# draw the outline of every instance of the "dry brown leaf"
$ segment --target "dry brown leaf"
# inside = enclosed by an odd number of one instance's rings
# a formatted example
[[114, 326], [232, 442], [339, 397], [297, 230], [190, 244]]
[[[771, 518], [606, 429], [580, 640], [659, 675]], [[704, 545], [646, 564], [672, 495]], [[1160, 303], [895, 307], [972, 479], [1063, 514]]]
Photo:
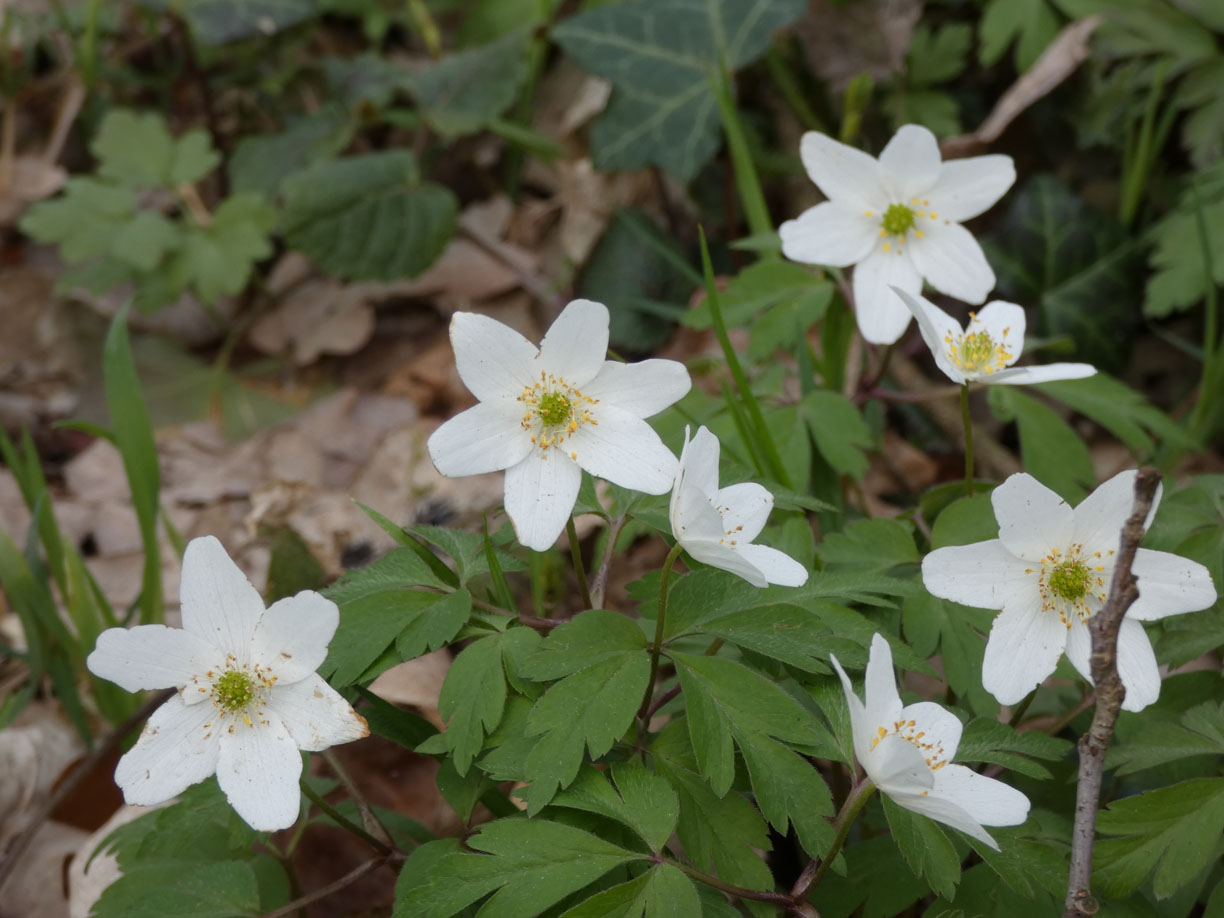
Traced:
[[33, 701], [23, 712], [17, 723], [0, 732], [0, 788], [0, 851], [25, 828], [34, 812], [46, 802], [53, 785], [66, 768], [82, 754], [84, 748], [79, 735], [65, 720], [58, 705], [43, 701]]
[[11, 180], [6, 187], [0, 189], [0, 226], [8, 226], [16, 222], [30, 204], [56, 194], [67, 180], [67, 172], [59, 166], [40, 157], [20, 155], [14, 158]]
[[67, 903], [67, 918], [88, 918], [99, 897], [110, 885], [123, 875], [114, 852], [100, 852], [94, 855], [98, 845], [116, 829], [153, 810], [173, 804], [177, 797], [153, 807], [124, 805], [111, 816], [108, 821], [79, 843], [74, 858], [67, 871], [68, 898]]
[[438, 702], [441, 689], [452, 660], [449, 650], [439, 650], [397, 665], [380, 674], [370, 686], [370, 691], [391, 703], [416, 708], [423, 716], [440, 729], [444, 726], [438, 710]]
[[796, 24], [795, 30], [810, 68], [837, 93], [841, 93], [854, 78], [865, 72], [877, 81], [884, 80], [901, 70], [914, 30], [923, 10], [919, 0], [857, 0], [847, 3], [830, 0], [809, 0], [807, 15]]
[[374, 310], [362, 285], [346, 285], [336, 280], [319, 278], [301, 282], [279, 300], [275, 309], [258, 320], [251, 329], [247, 338], [253, 346], [267, 354], [289, 353], [294, 363], [300, 366], [311, 364], [323, 354], [348, 354], [356, 352], [370, 340], [374, 330]]

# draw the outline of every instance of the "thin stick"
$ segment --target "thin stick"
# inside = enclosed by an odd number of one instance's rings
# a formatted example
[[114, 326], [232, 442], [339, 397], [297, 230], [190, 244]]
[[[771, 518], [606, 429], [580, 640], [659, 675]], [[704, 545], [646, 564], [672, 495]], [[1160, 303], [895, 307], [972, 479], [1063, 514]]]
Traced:
[[572, 514], [567, 520], [566, 528], [572, 561], [579, 588], [580, 597], [584, 604], [584, 609], [590, 609], [594, 608], [581, 553], [581, 548]]
[[65, 777], [32, 818], [24, 830], [14, 840], [0, 864], [0, 893], [18, 864], [28, 851], [32, 840], [44, 821], [100, 762], [115, 750], [131, 732], [177, 691], [171, 688], [162, 690], [153, 695], [135, 712], [109, 734]]
[[834, 820], [835, 837], [826, 855], [819, 860], [813, 859], [801, 874], [791, 891], [791, 897], [794, 902], [801, 903], [805, 901], [812, 888], [819, 883], [843, 846], [854, 820], [875, 791], [875, 786], [869, 779], [865, 778], [853, 787]]
[[396, 848], [395, 843], [387, 829], [378, 818], [358, 787], [341, 764], [334, 750], [328, 749], [322, 752], [323, 758], [353, 800], [361, 817], [363, 826], [369, 833], [383, 842], [389, 847]]
[[1134, 508], [1123, 529], [1109, 596], [1104, 606], [1088, 623], [1092, 641], [1091, 666], [1097, 701], [1091, 726], [1079, 743], [1080, 758], [1068, 888], [1064, 906], [1064, 918], [1080, 918], [1095, 914], [1100, 908], [1090, 889], [1095, 827], [1106, 755], [1126, 691], [1117, 671], [1117, 647], [1118, 633], [1124, 616], [1139, 594], [1131, 568], [1161, 476], [1154, 468], [1143, 467], [1136, 476]]
[[972, 496], [974, 492], [974, 480], [973, 475], [974, 465], [972, 422], [969, 405], [969, 387], [967, 383], [962, 386], [960, 396], [962, 421], [964, 430], [965, 454], [965, 487], [967, 495]]
[[388, 856], [381, 856], [362, 863], [344, 876], [321, 888], [305, 895], [272, 912], [265, 913], [261, 918], [282, 918], [302, 909], [311, 904], [346, 888], [393, 859]]
[[672, 568], [682, 551], [682, 547], [678, 541], [670, 551], [664, 563], [661, 573], [655, 637], [650, 649], [650, 668], [648, 682], [642, 701], [637, 713], [639, 746], [642, 745], [649, 724], [648, 717], [655, 689], [655, 684], [658, 672], [659, 659], [664, 639], [668, 580]]
[[307, 783], [304, 777], [299, 783], [303, 794], [322, 812], [336, 823], [338, 827], [343, 828], [364, 841], [382, 856], [387, 857], [395, 853], [396, 849], [386, 844], [346, 817], [330, 804]]
[[612, 562], [615, 554], [615, 547], [620, 533], [627, 521], [627, 517], [622, 516], [610, 522], [603, 556], [591, 587], [591, 594], [592, 608], [602, 608], [604, 600]]

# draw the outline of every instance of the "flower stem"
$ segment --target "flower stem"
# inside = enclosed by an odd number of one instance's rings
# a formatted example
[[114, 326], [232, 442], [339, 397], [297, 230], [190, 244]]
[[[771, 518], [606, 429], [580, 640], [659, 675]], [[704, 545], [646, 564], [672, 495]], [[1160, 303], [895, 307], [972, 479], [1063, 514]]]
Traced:
[[965, 443], [965, 487], [967, 495], [972, 496], [974, 492], [974, 463], [972, 429], [972, 424], [969, 407], [969, 386], [966, 382], [961, 389], [961, 409]]
[[658, 671], [659, 659], [664, 637], [667, 599], [667, 587], [671, 569], [682, 551], [682, 547], [678, 541], [672, 548], [665, 561], [661, 572], [659, 597], [654, 640], [650, 649], [651, 660], [648, 682], [642, 702], [637, 713], [639, 724], [639, 739], [644, 738]]
[[363, 840], [373, 848], [381, 855], [388, 856], [395, 853], [395, 849], [376, 838], [364, 829], [351, 821], [323, 799], [303, 778], [299, 783], [303, 793], [316, 807], [338, 825]]
[[659, 861], [674, 867], [693, 879], [727, 894], [743, 900], [770, 902], [790, 910], [792, 903], [791, 897], [773, 891], [753, 890], [736, 886], [704, 873], [684, 863], [667, 858], [663, 858]]
[[869, 779], [865, 777], [861, 782], [853, 786], [837, 815], [834, 823], [835, 837], [826, 855], [821, 859], [810, 862], [792, 888], [791, 897], [797, 902], [805, 901], [812, 887], [818, 884], [843, 846], [850, 828], [858, 814], [877, 788]]
[[593, 608], [592, 601], [584, 565], [581, 553], [581, 549], [573, 517], [572, 515], [567, 519], [566, 528], [573, 565], [578, 583], [580, 595], [585, 609]]

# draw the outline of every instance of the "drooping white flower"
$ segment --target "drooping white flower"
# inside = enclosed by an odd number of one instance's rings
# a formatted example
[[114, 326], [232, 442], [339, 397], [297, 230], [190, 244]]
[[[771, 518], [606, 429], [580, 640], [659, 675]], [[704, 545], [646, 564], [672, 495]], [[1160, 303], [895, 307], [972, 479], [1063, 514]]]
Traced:
[[366, 721], [314, 671], [322, 663], [339, 620], [336, 605], [316, 592], [304, 591], [265, 607], [262, 598], [214, 537], [192, 539], [184, 553], [180, 592], [183, 629], [149, 625], [104, 630], [86, 661], [91, 672], [130, 691], [175, 687], [179, 690], [151, 715], [136, 745], [119, 760], [114, 777], [129, 804], [150, 805], [163, 802], [213, 774], [236, 812], [257, 831], [276, 831], [296, 822], [300, 805], [301, 750], [317, 751], [369, 735]]
[[896, 686], [889, 643], [878, 633], [873, 636], [865, 678], [865, 701], [860, 701], [839, 661], [831, 654], [830, 659], [840, 677], [849, 707], [855, 755], [871, 782], [898, 805], [960, 830], [997, 850], [999, 846], [982, 826], [1009, 826], [1023, 824], [1031, 806], [1026, 796], [1003, 782], [978, 774], [966, 766], [952, 764], [962, 735], [962, 724], [956, 716], [932, 701], [903, 706]]
[[729, 571], [762, 588], [770, 583], [798, 587], [807, 581], [808, 571], [796, 561], [777, 549], [751, 544], [763, 528], [774, 503], [772, 494], [759, 483], [740, 483], [720, 489], [718, 485], [720, 445], [718, 439], [703, 425], [690, 442], [688, 427], [670, 500], [670, 522], [675, 539], [694, 558], [708, 565]]
[[[931, 594], [975, 607], [1000, 609], [989, 635], [983, 666], [983, 685], [1003, 704], [1015, 704], [1051, 674], [1064, 650], [1073, 667], [1091, 683], [1091, 637], [1087, 622], [1108, 600], [1122, 528], [1133, 508], [1135, 470], [1120, 473], [1100, 486], [1074, 509], [1028, 474], [1014, 474], [992, 492], [992, 502], [999, 527], [999, 538], [963, 546], [943, 547], [925, 556], [922, 567], [923, 582]], [[1141, 623], [1210, 607], [1218, 598], [1209, 573], [1202, 565], [1174, 554], [1139, 548], [1131, 568], [1140, 594], [1122, 621], [1118, 636], [1117, 667], [1126, 692], [1123, 709], [1137, 712], [1158, 699], [1161, 681], [1152, 647]], [[1162, 493], [1158, 489], [1151, 513], [1156, 511]]]
[[895, 286], [915, 295], [921, 291], [923, 278], [939, 291], [971, 304], [981, 304], [995, 284], [995, 276], [975, 238], [959, 224], [989, 209], [1015, 182], [1015, 168], [1010, 157], [998, 154], [942, 162], [935, 136], [923, 126], [903, 125], [876, 158], [815, 131], [803, 135], [800, 156], [809, 176], [828, 199], [780, 226], [783, 254], [796, 261], [838, 267], [855, 265], [853, 285], [857, 323], [866, 341], [888, 345], [898, 340], [910, 321], [910, 313], [888, 288]]
[[978, 312], [970, 312], [970, 322], [963, 328], [946, 312], [922, 296], [914, 296], [895, 286], [894, 291], [903, 301], [917, 320], [923, 339], [932, 352], [937, 365], [954, 382], [962, 385], [974, 382], [1015, 385], [1089, 377], [1097, 372], [1095, 367], [1082, 363], [1058, 363], [1039, 366], [1012, 367], [1022, 354], [1026, 325], [1026, 316], [1022, 306], [1004, 301], [992, 301]]
[[692, 383], [681, 363], [657, 358], [628, 365], [606, 360], [610, 317], [604, 304], [579, 299], [568, 304], [549, 329], [538, 349], [514, 330], [484, 315], [459, 312], [452, 317], [450, 331], [458, 372], [479, 403], [444, 423], [428, 440], [429, 454], [440, 473], [451, 478], [506, 469], [505, 507], [521, 544], [541, 552], [551, 546], [563, 529], [577, 499], [582, 469], [621, 486], [650, 494], [666, 494], [674, 480], [677, 460], [645, 420], [686, 395]]

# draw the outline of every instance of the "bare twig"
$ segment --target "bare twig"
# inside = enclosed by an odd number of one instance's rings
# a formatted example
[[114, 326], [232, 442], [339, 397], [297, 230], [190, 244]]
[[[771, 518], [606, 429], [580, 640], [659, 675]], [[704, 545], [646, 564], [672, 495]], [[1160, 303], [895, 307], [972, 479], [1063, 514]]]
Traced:
[[599, 567], [592, 582], [590, 592], [592, 608], [602, 608], [606, 591], [611, 566], [615, 553], [616, 544], [621, 531], [628, 520], [625, 515], [609, 522], [604, 553]]
[[1079, 743], [1080, 758], [1068, 888], [1064, 906], [1064, 918], [1082, 918], [1097, 913], [1099, 905], [1092, 895], [1090, 886], [1095, 827], [1106, 754], [1125, 695], [1125, 690], [1117, 670], [1117, 639], [1123, 617], [1139, 594], [1131, 568], [1161, 476], [1157, 470], [1145, 466], [1135, 479], [1135, 499], [1132, 512], [1123, 529], [1109, 596], [1104, 606], [1088, 623], [1092, 641], [1091, 666], [1097, 701], [1091, 726]]
[[334, 750], [330, 749], [321, 752], [328, 765], [354, 802], [362, 821], [365, 830], [391, 848], [396, 848], [395, 843], [387, 829], [378, 818], [358, 787], [341, 764]]
[[315, 902], [346, 888], [383, 865], [391, 862], [394, 858], [387, 856], [380, 856], [364, 862], [342, 877], [323, 887], [299, 898], [278, 909], [264, 914], [261, 918], [283, 918], [296, 912]]
[[84, 778], [105, 758], [118, 748], [128, 734], [143, 722], [174, 693], [176, 689], [165, 689], [154, 694], [134, 713], [110, 733], [64, 778], [40, 808], [35, 813], [26, 827], [14, 840], [0, 862], [0, 893], [29, 848], [32, 839], [50, 815], [76, 788]]

